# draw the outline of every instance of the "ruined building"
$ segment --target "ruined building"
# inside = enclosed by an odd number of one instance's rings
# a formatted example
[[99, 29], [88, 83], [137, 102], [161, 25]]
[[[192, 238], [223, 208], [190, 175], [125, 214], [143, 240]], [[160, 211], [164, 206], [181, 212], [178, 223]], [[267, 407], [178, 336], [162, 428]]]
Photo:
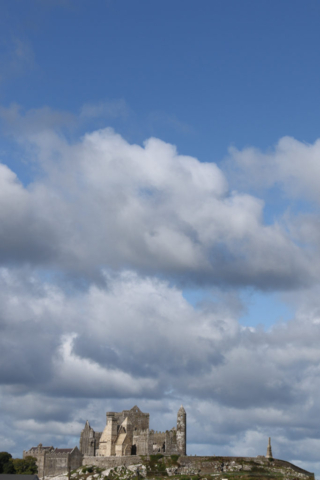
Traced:
[[177, 417], [177, 426], [166, 432], [158, 432], [149, 429], [149, 413], [144, 413], [136, 406], [129, 410], [125, 410], [119, 413], [113, 412], [106, 412], [107, 424], [102, 432], [95, 432], [87, 421], [80, 435], [80, 451], [76, 446], [72, 449], [48, 447], [44, 447], [40, 444], [23, 453], [23, 458], [30, 455], [37, 459], [38, 473], [40, 478], [46, 475], [56, 475], [79, 467], [87, 464], [98, 463], [102, 466], [115, 466], [115, 462], [119, 465], [129, 463], [135, 463], [139, 455], [147, 455], [160, 452], [165, 455], [175, 454], [186, 455], [186, 413], [183, 407], [179, 409]]
[[[72, 449], [64, 448], [45, 447], [40, 444], [23, 453], [23, 458], [30, 455], [37, 458], [38, 472], [39, 478], [43, 480], [51, 480], [47, 477], [69, 473], [72, 479], [71, 471], [82, 467], [99, 468], [103, 470], [127, 467], [133, 473], [141, 465], [145, 472], [151, 467], [152, 454], [161, 453], [157, 457], [157, 463], [161, 460], [161, 466], [153, 465], [162, 476], [166, 471], [167, 476], [186, 475], [190, 476], [199, 475], [205, 479], [211, 476], [237, 472], [248, 473], [252, 470], [263, 467], [270, 476], [279, 475], [279, 468], [286, 472], [286, 476], [303, 480], [313, 480], [315, 475], [285, 461], [272, 458], [271, 439], [269, 441], [266, 456], [260, 455], [256, 457], [218, 457], [186, 456], [186, 413], [183, 407], [179, 409], [177, 417], [177, 426], [166, 432], [156, 432], [149, 429], [149, 414], [141, 412], [139, 408], [135, 406], [130, 410], [125, 410], [121, 412], [107, 412], [107, 425], [102, 432], [96, 432], [92, 429], [87, 421], [80, 435], [80, 451], [77, 446]], [[173, 458], [168, 455], [177, 455], [178, 462], [172, 462]]]
[[149, 429], [149, 414], [141, 412], [142, 411], [136, 406], [129, 410], [125, 410], [121, 412], [107, 412], [106, 417], [107, 419], [106, 426], [102, 432], [95, 432], [87, 421], [80, 437], [80, 451], [85, 456], [98, 456], [102, 457], [140, 455], [146, 455], [156, 453], [186, 455], [186, 413], [182, 405], [180, 408], [177, 417], [177, 426], [166, 432], [159, 432]]

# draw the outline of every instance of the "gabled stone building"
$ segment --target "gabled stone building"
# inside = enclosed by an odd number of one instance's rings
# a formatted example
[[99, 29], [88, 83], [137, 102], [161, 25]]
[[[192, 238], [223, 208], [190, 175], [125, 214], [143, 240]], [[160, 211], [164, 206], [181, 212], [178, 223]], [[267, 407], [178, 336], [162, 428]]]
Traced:
[[177, 426], [165, 432], [159, 432], [149, 429], [149, 414], [141, 412], [141, 410], [136, 406], [129, 410], [125, 410], [121, 412], [107, 412], [106, 416], [107, 418], [106, 426], [103, 432], [95, 432], [87, 421], [80, 437], [80, 451], [85, 456], [101, 456], [105, 457], [116, 456], [147, 455], [159, 452], [165, 454], [175, 454], [186, 455], [186, 413], [182, 405], [178, 411], [177, 420]]
[[78, 468], [82, 465], [82, 461], [83, 457], [78, 448], [79, 447], [69, 448], [54, 448], [53, 446], [47, 447], [43, 447], [41, 443], [36, 447], [31, 447], [31, 449], [27, 451], [23, 451], [23, 458], [30, 456], [37, 458], [38, 475], [41, 479], [45, 475], [57, 475], [61, 473], [65, 473], [68, 469], [72, 470]]

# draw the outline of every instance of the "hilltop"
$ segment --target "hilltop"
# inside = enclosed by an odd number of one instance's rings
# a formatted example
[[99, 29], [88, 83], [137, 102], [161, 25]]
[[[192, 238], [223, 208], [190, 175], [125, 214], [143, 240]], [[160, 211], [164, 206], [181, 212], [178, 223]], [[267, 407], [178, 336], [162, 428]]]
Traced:
[[[216, 457], [180, 456], [176, 455], [167, 456], [157, 455], [139, 456], [140, 463], [117, 466], [107, 469], [92, 465], [83, 466], [69, 473], [71, 480], [134, 480], [138, 478], [159, 479], [167, 476], [181, 480], [207, 480], [211, 478], [217, 480], [253, 480], [259, 478], [259, 480], [314, 480], [314, 474], [306, 471], [286, 461], [274, 459], [268, 459], [262, 456], [253, 458], [247, 457]], [[68, 480], [68, 473], [64, 475], [45, 477], [45, 480]]]

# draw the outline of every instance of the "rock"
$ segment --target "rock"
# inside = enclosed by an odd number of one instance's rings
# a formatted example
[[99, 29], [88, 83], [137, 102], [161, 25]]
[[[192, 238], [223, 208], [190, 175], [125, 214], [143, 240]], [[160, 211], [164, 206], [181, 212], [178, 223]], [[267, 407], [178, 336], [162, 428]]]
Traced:
[[168, 476], [172, 476], [177, 474], [178, 472], [178, 467], [169, 467], [171, 468], [166, 468], [166, 473], [167, 471]]
[[108, 469], [107, 469], [101, 472], [101, 475], [104, 476], [108, 476], [109, 474], [113, 469], [114, 468], [110, 468]]
[[137, 464], [135, 465], [129, 465], [126, 469], [135, 474], [136, 474], [138, 467], [139, 469], [139, 474], [144, 477], [148, 476], [147, 475], [147, 470], [145, 465], [141, 464]]
[[191, 467], [180, 467], [178, 472], [181, 474], [191, 475], [195, 475], [199, 474], [201, 470], [200, 469], [196, 469]]

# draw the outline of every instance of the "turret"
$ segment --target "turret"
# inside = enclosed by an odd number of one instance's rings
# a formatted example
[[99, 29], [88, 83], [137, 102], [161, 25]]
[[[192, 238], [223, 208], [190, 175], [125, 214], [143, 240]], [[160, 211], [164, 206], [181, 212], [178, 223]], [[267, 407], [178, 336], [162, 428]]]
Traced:
[[266, 458], [273, 458], [271, 444], [271, 437], [269, 437], [268, 445], [267, 450]]
[[180, 409], [178, 410], [177, 419], [177, 444], [178, 450], [180, 455], [186, 455], [186, 412], [183, 406], [181, 405]]

